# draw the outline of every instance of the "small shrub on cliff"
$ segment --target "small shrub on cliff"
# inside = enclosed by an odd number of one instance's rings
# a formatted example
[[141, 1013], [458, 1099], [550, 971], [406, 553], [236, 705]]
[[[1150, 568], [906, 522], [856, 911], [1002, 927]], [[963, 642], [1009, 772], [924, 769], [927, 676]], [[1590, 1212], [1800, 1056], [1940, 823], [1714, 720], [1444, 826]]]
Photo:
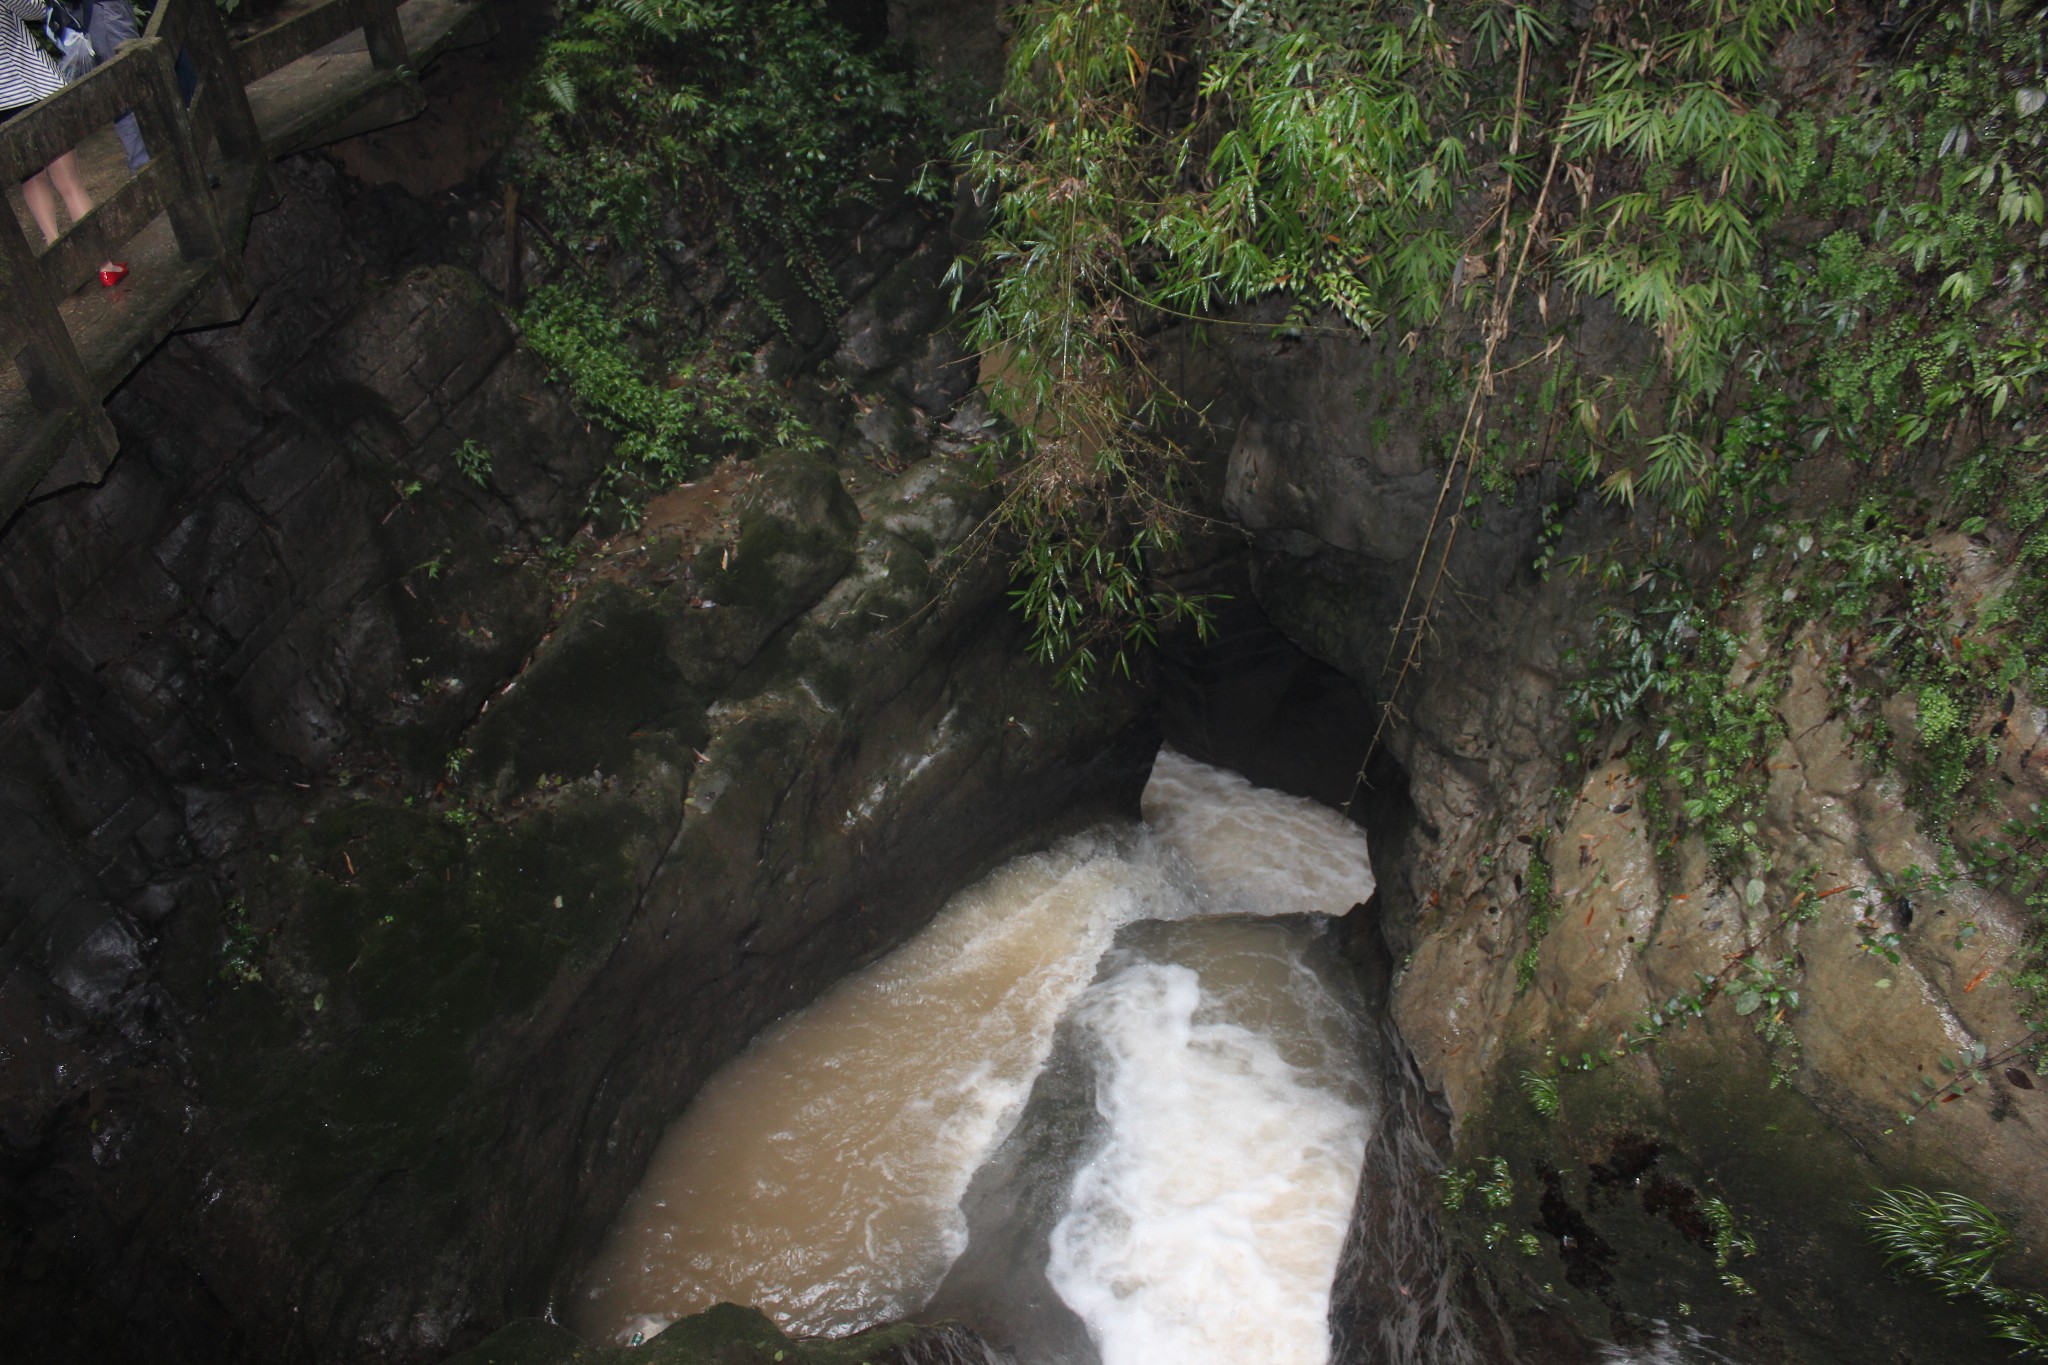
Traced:
[[770, 289], [769, 277], [784, 277], [829, 314], [844, 305], [822, 248], [835, 214], [847, 204], [873, 202], [895, 163], [921, 148], [925, 124], [915, 83], [885, 53], [867, 50], [811, 0], [768, 0], [740, 7], [709, 0], [566, 0], [561, 23], [539, 56], [526, 95], [527, 130], [510, 163], [545, 219], [559, 279], [536, 291], [520, 317], [529, 342], [570, 386], [580, 407], [619, 436], [618, 458], [607, 472], [592, 507], [632, 518], [640, 489], [685, 477], [721, 454], [758, 445], [814, 446], [815, 440], [779, 393], [747, 371], [747, 351], [761, 339], [703, 334], [703, 320], [665, 289], [672, 259], [695, 258], [710, 244], [727, 277], [785, 333], [793, 291]]
[[731, 270], [748, 271], [764, 247], [786, 260], [811, 289], [828, 298], [838, 294], [817, 250], [823, 226], [833, 209], [848, 198], [872, 197], [873, 158], [919, 134], [921, 103], [910, 76], [861, 44], [810, 0], [762, 0], [739, 7], [713, 0], [566, 0], [562, 24], [540, 55], [527, 99], [530, 139], [519, 158], [520, 170], [535, 181], [563, 239], [585, 249], [653, 245], [678, 218], [712, 230], [726, 248]]
[[1528, 910], [1526, 922], [1529, 944], [1515, 960], [1517, 993], [1525, 992], [1533, 984], [1539, 963], [1541, 942], [1553, 926], [1556, 909], [1553, 893], [1553, 871], [1539, 844], [1530, 857], [1525, 875], [1524, 894]]
[[525, 339], [569, 386], [579, 406], [619, 436], [614, 460], [593, 497], [594, 504], [609, 499], [629, 522], [636, 516], [636, 488], [684, 480], [723, 454], [759, 445], [814, 450], [822, 444], [780, 394], [736, 366], [714, 340], [701, 343], [690, 353], [666, 358], [667, 380], [656, 383], [626, 343], [626, 327], [593, 289], [572, 282], [540, 288], [520, 316]]
[[1744, 1278], [1734, 1273], [1730, 1267], [1737, 1262], [1757, 1254], [1758, 1246], [1754, 1235], [1740, 1226], [1738, 1218], [1726, 1201], [1717, 1197], [1708, 1197], [1701, 1202], [1701, 1210], [1713, 1230], [1713, 1246], [1715, 1265], [1724, 1286], [1740, 1296], [1753, 1296], [1755, 1291]]
[[1768, 775], [1764, 760], [1784, 730], [1775, 708], [1784, 670], [1778, 660], [1747, 661], [1741, 636], [1722, 622], [1715, 603], [1694, 602], [1686, 576], [1666, 565], [1639, 574], [1629, 599], [1601, 611], [1588, 649], [1569, 653], [1565, 661], [1582, 671], [1565, 691], [1585, 744], [1610, 725], [1640, 721], [1651, 734], [1630, 748], [1630, 765], [1644, 780], [1643, 799], [1668, 849], [1672, 835], [1699, 834], [1721, 872], [1730, 876], [1761, 850], [1756, 837]]
[[1562, 1109], [1562, 1097], [1558, 1076], [1525, 1069], [1521, 1074], [1522, 1088], [1533, 1109], [1544, 1118], [1555, 1118]]
[[1985, 1205], [1954, 1192], [1928, 1192], [1912, 1187], [1886, 1191], [1863, 1214], [1890, 1267], [1930, 1284], [1951, 1299], [1979, 1302], [1990, 1310], [1992, 1336], [2013, 1343], [2023, 1358], [2048, 1358], [2048, 1296], [2009, 1289], [1995, 1280], [2000, 1263], [2016, 1248], [2012, 1232]]

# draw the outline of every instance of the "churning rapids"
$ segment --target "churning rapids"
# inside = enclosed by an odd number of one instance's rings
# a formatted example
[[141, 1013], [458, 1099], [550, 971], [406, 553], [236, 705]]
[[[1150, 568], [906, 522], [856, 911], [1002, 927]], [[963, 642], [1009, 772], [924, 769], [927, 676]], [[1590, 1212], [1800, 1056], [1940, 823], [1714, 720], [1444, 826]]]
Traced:
[[1330, 1287], [1352, 1209], [1373, 1110], [1369, 1032], [1341, 970], [1330, 969], [1314, 917], [1346, 914], [1375, 886], [1364, 835], [1332, 810], [1162, 751], [1143, 799], [1143, 825], [1103, 827], [1007, 865], [954, 899], [922, 935], [770, 1030], [716, 1077], [666, 1135], [571, 1308], [572, 1323], [593, 1340], [629, 1342], [721, 1300], [754, 1304], [801, 1334], [839, 1334], [923, 1309], [1009, 1295], [1008, 1345], [1024, 1360], [1139, 1365], [1253, 1360], [1318, 1365], [1327, 1360]]

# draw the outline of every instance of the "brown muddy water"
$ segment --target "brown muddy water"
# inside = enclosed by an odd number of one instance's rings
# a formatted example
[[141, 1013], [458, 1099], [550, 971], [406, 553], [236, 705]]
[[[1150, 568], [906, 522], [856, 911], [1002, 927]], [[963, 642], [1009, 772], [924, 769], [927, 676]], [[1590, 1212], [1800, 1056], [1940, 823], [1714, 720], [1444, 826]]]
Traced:
[[1087, 1141], [1040, 1178], [1054, 1183], [1050, 1225], [1023, 1239], [1018, 1276], [1047, 1284], [1087, 1332], [1085, 1352], [1044, 1356], [1128, 1365], [1232, 1360], [1317, 1365], [1327, 1360], [1329, 1289], [1355, 1196], [1374, 1099], [1357, 999], [1310, 960], [1314, 920], [1264, 918], [1343, 915], [1370, 896], [1374, 882], [1363, 834], [1332, 811], [1167, 752], [1159, 755], [1139, 825], [1106, 826], [1010, 864], [955, 898], [922, 935], [772, 1028], [715, 1078], [669, 1130], [566, 1315], [591, 1340], [627, 1343], [721, 1300], [755, 1304], [796, 1333], [838, 1335], [922, 1309], [969, 1243], [962, 1201], [976, 1173], [1016, 1129], [1060, 1032], [1086, 1057]]

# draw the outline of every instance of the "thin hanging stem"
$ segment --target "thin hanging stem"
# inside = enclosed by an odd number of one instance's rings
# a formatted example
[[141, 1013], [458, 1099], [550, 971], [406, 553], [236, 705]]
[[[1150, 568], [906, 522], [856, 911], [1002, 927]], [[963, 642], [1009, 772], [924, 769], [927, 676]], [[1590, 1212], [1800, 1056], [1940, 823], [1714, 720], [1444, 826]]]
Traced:
[[[1367, 769], [1378, 749], [1406, 679], [1420, 665], [1422, 645], [1463, 520], [1462, 509], [1476, 466], [1481, 400], [1492, 391], [1495, 357], [1509, 330], [1510, 315], [1542, 222], [1563, 149], [1563, 136], [1553, 136], [1550, 159], [1510, 277], [1494, 302], [1486, 324], [1486, 344], [1453, 451], [1395, 626], [1382, 677], [1407, 629], [1407, 617], [1437, 535], [1447, 494], [1462, 459], [1464, 472], [1459, 491], [1460, 510], [1452, 512], [1434, 575], [1394, 681], [1381, 705], [1379, 718], [1343, 807], [1346, 814], [1366, 783]], [[1582, 41], [1571, 88], [1563, 107], [1568, 111], [1577, 101], [1593, 37], [1590, 31]], [[1502, 228], [1496, 255], [1504, 265], [1512, 237], [1510, 216], [1504, 203]], [[1521, 93], [1518, 88], [1516, 118], [1518, 128], [1521, 116]]]

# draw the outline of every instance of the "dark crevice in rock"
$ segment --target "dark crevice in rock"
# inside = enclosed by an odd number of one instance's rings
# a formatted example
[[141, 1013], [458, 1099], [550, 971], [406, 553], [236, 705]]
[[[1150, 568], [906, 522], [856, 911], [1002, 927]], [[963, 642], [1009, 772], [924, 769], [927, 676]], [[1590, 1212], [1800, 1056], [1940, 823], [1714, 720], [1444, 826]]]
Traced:
[[1615, 1278], [1606, 1265], [1616, 1257], [1614, 1251], [1566, 1196], [1561, 1172], [1553, 1170], [1543, 1171], [1543, 1192], [1539, 1206], [1541, 1230], [1556, 1241], [1568, 1282], [1577, 1288], [1597, 1293], [1613, 1284]]

